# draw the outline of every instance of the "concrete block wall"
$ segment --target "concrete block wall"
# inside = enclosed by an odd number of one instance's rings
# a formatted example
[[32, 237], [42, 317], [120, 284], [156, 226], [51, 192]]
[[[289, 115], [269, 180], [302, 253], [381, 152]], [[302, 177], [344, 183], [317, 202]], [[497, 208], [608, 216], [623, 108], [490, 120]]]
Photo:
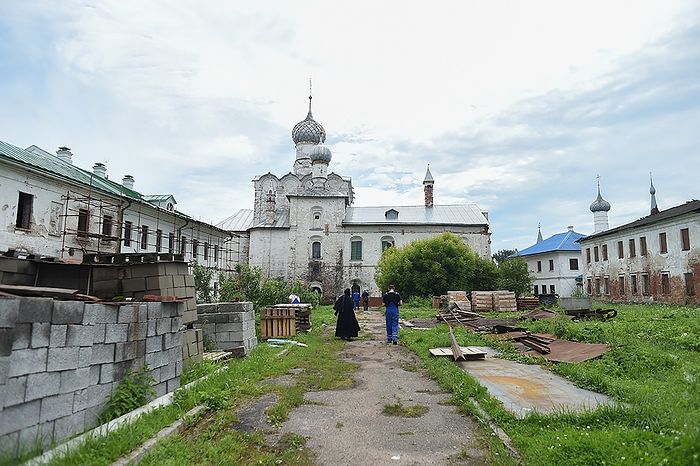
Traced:
[[252, 302], [233, 302], [229, 303], [197, 304], [198, 321], [195, 326], [202, 329], [203, 333], [212, 339], [219, 350], [231, 350], [242, 347], [246, 356], [257, 344], [254, 309]]
[[154, 380], [154, 387], [159, 396], [178, 387], [182, 366], [180, 326], [185, 303], [87, 303], [79, 301], [56, 301], [51, 298], [22, 298], [0, 298], [0, 456], [11, 456], [40, 444], [43, 448], [95, 426], [109, 396], [128, 371], [147, 365]]
[[203, 347], [203, 338], [202, 329], [185, 329], [183, 332], [182, 342], [183, 364], [185, 368], [194, 362], [201, 362], [203, 359], [204, 348]]

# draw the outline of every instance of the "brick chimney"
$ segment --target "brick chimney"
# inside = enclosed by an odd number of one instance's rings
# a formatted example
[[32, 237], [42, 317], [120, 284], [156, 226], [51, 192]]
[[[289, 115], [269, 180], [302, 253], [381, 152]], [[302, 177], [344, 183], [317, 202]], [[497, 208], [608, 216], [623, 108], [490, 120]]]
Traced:
[[72, 153], [68, 147], [66, 147], [60, 146], [56, 152], [57, 157], [61, 160], [67, 163], [72, 164]]
[[428, 165], [425, 177], [423, 182], [424, 188], [425, 207], [433, 207], [433, 194], [434, 180], [431, 173]]

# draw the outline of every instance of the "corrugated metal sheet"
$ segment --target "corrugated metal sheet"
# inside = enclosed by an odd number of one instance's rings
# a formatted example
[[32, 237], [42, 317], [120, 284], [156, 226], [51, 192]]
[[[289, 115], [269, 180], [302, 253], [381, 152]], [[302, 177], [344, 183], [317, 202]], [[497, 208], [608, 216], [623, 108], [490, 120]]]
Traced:
[[150, 195], [143, 195], [142, 198], [147, 201], [150, 202], [163, 202], [168, 200], [172, 198], [174, 202], [176, 200], [175, 199], [172, 194], [154, 194]]
[[251, 227], [253, 223], [253, 209], [242, 209], [216, 225], [219, 228], [229, 231], [245, 231]]
[[580, 244], [576, 241], [585, 237], [585, 235], [572, 231], [567, 231], [567, 232], [556, 234], [536, 244], [514, 254], [513, 257], [518, 256], [523, 256], [556, 251], [580, 251], [581, 249]]
[[[430, 224], [453, 225], [488, 225], [488, 221], [477, 204], [467, 204], [465, 205], [436, 205], [432, 207], [418, 206], [390, 206], [368, 207], [349, 207], [346, 211], [345, 219], [343, 223], [347, 225], [376, 224]], [[391, 209], [398, 211], [398, 218], [394, 220], [388, 220], [384, 214]]]
[[289, 215], [289, 211], [283, 211], [278, 213], [277, 218], [273, 224], [268, 224], [264, 222], [258, 223], [251, 228], [290, 228]]
[[140, 200], [141, 196], [138, 192], [128, 189], [122, 185], [100, 177], [69, 163], [62, 161], [57, 157], [49, 156], [45, 156], [28, 151], [2, 141], [0, 141], [0, 156], [18, 163], [28, 165], [37, 170], [75, 181], [82, 184], [96, 188], [109, 193], [134, 199]]

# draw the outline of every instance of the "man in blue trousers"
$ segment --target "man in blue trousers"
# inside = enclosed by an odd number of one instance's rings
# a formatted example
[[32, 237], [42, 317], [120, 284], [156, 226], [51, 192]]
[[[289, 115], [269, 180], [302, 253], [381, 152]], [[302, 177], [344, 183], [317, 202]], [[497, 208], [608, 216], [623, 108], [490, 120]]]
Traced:
[[383, 302], [386, 307], [386, 315], [385, 313], [386, 321], [387, 344], [392, 343], [397, 346], [398, 340], [399, 316], [399, 307], [402, 303], [401, 297], [399, 293], [395, 291], [394, 285], [389, 285], [388, 292], [383, 295]]

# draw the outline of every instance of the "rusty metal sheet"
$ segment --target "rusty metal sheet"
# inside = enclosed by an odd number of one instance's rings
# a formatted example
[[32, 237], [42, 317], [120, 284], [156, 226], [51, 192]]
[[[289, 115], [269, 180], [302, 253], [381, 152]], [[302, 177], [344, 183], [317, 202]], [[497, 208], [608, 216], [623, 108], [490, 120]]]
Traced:
[[565, 340], [556, 340], [548, 344], [550, 350], [549, 354], [543, 355], [547, 360], [558, 362], [569, 362], [573, 363], [598, 358], [610, 349], [609, 345], [603, 344], [596, 344], [576, 342]]

